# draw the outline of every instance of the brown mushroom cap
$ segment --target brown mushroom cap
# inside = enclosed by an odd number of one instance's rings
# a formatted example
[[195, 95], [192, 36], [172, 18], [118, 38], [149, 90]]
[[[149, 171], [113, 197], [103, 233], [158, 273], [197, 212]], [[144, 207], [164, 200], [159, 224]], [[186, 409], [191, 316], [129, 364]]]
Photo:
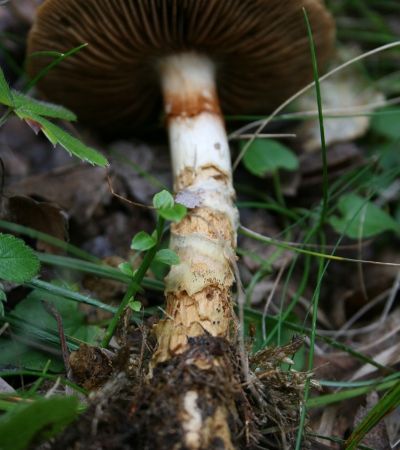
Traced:
[[[76, 112], [82, 121], [94, 124], [104, 130], [122, 131], [139, 126], [160, 110], [162, 100], [157, 62], [164, 56], [193, 50], [210, 57], [216, 63], [217, 85], [223, 111], [227, 114], [244, 114], [254, 112], [267, 112], [312, 79], [311, 57], [302, 7], [306, 9], [311, 23], [319, 64], [324, 64], [332, 49], [334, 32], [333, 20], [320, 0], [46, 0], [40, 9], [29, 38], [28, 54], [39, 51], [52, 51], [65, 52], [83, 43], [90, 45], [51, 70], [39, 84], [39, 89], [48, 99], [64, 105]], [[29, 59], [28, 70], [31, 75], [36, 74], [50, 63], [51, 59], [42, 56]]]

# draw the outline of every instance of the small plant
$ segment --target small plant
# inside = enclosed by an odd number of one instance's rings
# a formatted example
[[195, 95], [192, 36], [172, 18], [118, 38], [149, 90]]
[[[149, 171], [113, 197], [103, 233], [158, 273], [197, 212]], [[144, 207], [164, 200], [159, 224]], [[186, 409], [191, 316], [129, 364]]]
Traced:
[[153, 206], [157, 213], [157, 221], [156, 228], [151, 235], [144, 232], [140, 232], [132, 238], [131, 248], [135, 250], [146, 252], [138, 269], [132, 271], [129, 264], [123, 262], [120, 269], [131, 278], [128, 288], [119, 306], [108, 327], [102, 342], [102, 347], [107, 347], [113, 335], [121, 317], [126, 307], [136, 310], [140, 309], [135, 297], [139, 289], [144, 277], [152, 262], [157, 261], [170, 265], [179, 264], [179, 257], [170, 249], [158, 250], [164, 234], [164, 225], [166, 220], [170, 220], [176, 222], [180, 221], [186, 214], [186, 208], [182, 205], [175, 202], [173, 197], [168, 191], [164, 190], [154, 196], [153, 201]]

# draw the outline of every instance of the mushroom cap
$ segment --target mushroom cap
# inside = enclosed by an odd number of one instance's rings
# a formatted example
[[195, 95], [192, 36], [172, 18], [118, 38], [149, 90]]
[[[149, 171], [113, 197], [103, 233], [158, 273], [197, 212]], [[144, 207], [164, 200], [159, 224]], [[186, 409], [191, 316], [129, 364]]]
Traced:
[[[269, 111], [312, 79], [312, 66], [308, 39], [302, 8], [306, 9], [312, 28], [319, 65], [323, 64], [331, 53], [334, 37], [333, 19], [320, 0], [46, 0], [39, 10], [29, 37], [28, 54], [40, 51], [56, 51], [64, 53], [84, 43], [89, 45], [51, 70], [37, 86], [44, 96], [73, 110], [82, 121], [95, 125], [104, 131], [126, 131], [139, 127], [160, 112], [162, 100], [158, 66], [161, 58], [172, 54], [193, 51], [207, 56], [215, 62], [217, 88], [224, 114], [265, 113]], [[34, 76], [52, 61], [51, 57], [37, 56], [28, 59], [28, 73]]]

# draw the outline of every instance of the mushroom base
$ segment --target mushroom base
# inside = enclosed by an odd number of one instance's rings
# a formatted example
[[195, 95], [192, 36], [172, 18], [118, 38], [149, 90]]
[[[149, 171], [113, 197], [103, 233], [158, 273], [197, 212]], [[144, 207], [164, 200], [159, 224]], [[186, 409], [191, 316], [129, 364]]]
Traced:
[[[236, 347], [225, 339], [206, 335], [189, 339], [186, 351], [156, 366], [150, 379], [145, 375], [151, 354], [151, 342], [142, 342], [148, 350], [141, 355], [136, 348], [125, 372], [119, 372], [118, 366], [107, 384], [100, 391], [91, 394], [87, 411], [57, 439], [36, 449], [69, 450], [151, 450], [155, 449], [194, 450], [267, 449], [294, 448], [304, 384], [307, 375], [294, 372], [280, 372], [281, 361], [296, 352], [302, 342], [298, 340], [284, 347], [267, 348], [256, 354], [250, 360], [250, 366], [255, 372], [251, 377], [251, 385], [245, 382]], [[301, 448], [309, 448], [307, 440]]]

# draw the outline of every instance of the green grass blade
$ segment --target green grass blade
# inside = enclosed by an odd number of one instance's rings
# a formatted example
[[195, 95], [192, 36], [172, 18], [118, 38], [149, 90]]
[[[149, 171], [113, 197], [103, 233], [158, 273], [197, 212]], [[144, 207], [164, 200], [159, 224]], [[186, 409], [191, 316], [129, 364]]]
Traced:
[[[342, 439], [334, 436], [326, 436], [315, 433], [307, 433], [307, 436], [324, 440], [326, 440], [333, 443], [339, 444], [342, 446], [339, 448], [343, 448], [343, 444], [346, 442]], [[358, 448], [360, 450], [377, 450], [370, 447], [363, 445], [359, 445]]]
[[[28, 344], [35, 341], [35, 340], [43, 342], [47, 344], [56, 345], [59, 349], [60, 342], [59, 337], [56, 331], [45, 327], [40, 327], [19, 317], [17, 317], [9, 313], [4, 316], [0, 316], [0, 323], [3, 324], [7, 323], [11, 326], [13, 330], [20, 332], [23, 336], [27, 336], [29, 340]], [[70, 351], [77, 350], [79, 346], [76, 339], [66, 335], [67, 344]]]
[[[127, 284], [131, 281], [131, 277], [125, 274], [118, 269], [104, 264], [97, 264], [74, 258], [37, 252], [37, 256], [42, 263], [65, 268], [91, 274], [103, 278], [115, 280]], [[164, 284], [160, 281], [148, 278], [144, 278], [142, 283], [144, 288], [150, 289], [155, 291], [164, 292]]]
[[310, 47], [313, 71], [313, 76], [315, 84], [316, 100], [317, 98], [318, 115], [321, 143], [323, 170], [323, 200], [320, 221], [320, 225], [324, 224], [328, 205], [328, 174], [327, 154], [325, 138], [324, 122], [320, 84], [318, 70], [316, 51], [313, 37], [310, 22], [305, 8], [303, 8], [304, 17], [306, 24]]
[[18, 233], [27, 236], [31, 238], [40, 240], [55, 247], [59, 248], [75, 256], [84, 260], [89, 261], [93, 263], [99, 263], [102, 261], [97, 258], [89, 253], [84, 251], [77, 247], [64, 241], [47, 234], [28, 227], [11, 222], [2, 220], [0, 220], [0, 229], [4, 229], [11, 232]]
[[385, 390], [397, 385], [399, 383], [398, 380], [390, 380], [388, 381], [384, 381], [371, 386], [368, 386], [343, 390], [335, 393], [323, 395], [315, 397], [308, 399], [307, 404], [307, 408], [314, 408], [325, 407], [328, 405], [341, 402], [367, 394], [373, 390], [378, 391]]
[[72, 49], [65, 53], [60, 53], [51, 51], [45, 52], [35, 52], [28, 56], [28, 58], [39, 57], [55, 57], [54, 61], [53, 61], [40, 71], [27, 85], [24, 90], [26, 92], [33, 88], [42, 78], [46, 76], [48, 72], [58, 65], [65, 59], [70, 57], [74, 55], [80, 51], [88, 45], [86, 42]]
[[60, 380], [61, 383], [70, 387], [76, 391], [82, 394], [87, 395], [87, 390], [74, 383], [63, 377], [60, 377], [60, 375], [50, 374], [46, 372], [33, 370], [24, 370], [15, 369], [11, 370], [0, 370], [0, 377], [7, 377], [22, 376], [37, 377], [54, 381]]
[[80, 303], [87, 304], [98, 308], [102, 310], [114, 313], [117, 309], [98, 300], [72, 291], [41, 280], [35, 279], [26, 284], [26, 286], [30, 287], [55, 295]]
[[388, 414], [400, 405], [400, 382], [397, 382], [379, 401], [369, 412], [367, 415], [356, 428], [346, 442], [345, 446], [346, 450], [354, 450], [370, 430], [374, 427]]

